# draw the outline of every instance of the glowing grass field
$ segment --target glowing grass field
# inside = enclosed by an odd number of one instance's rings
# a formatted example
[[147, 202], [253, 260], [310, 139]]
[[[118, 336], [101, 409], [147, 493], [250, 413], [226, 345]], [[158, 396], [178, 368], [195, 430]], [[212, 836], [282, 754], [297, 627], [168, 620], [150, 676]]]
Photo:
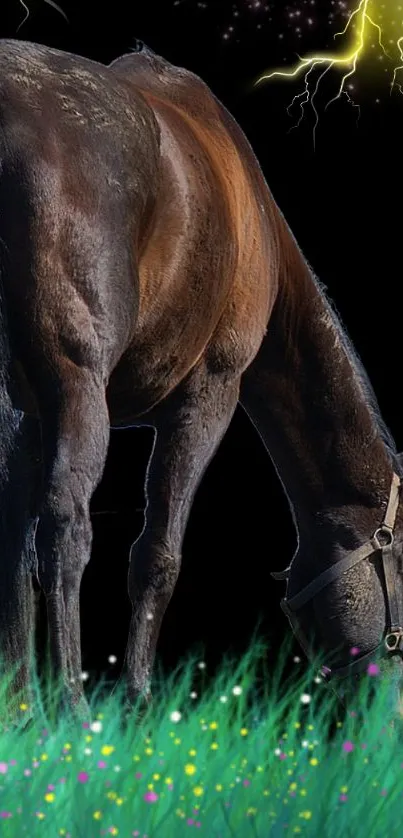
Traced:
[[[166, 682], [157, 679], [154, 704], [139, 723], [121, 724], [122, 696], [117, 692], [103, 699], [101, 689], [91, 695], [92, 719], [81, 724], [53, 723], [51, 703], [40, 703], [38, 722], [24, 731], [17, 728], [2, 731], [0, 738], [0, 835], [81, 838], [114, 835], [124, 838], [169, 838], [192, 835], [255, 838], [297, 833], [315, 836], [398, 836], [402, 835], [403, 754], [394, 737], [384, 726], [385, 691], [378, 685], [370, 710], [366, 709], [370, 690], [376, 684], [377, 666], [372, 664], [356, 707], [343, 715], [332, 693], [303, 661], [295, 665], [295, 675], [281, 688], [287, 649], [281, 649], [277, 669], [263, 680], [260, 674], [265, 647], [255, 641], [246, 657], [236, 666], [228, 659], [212, 686], [194, 692], [194, 681], [205, 674], [201, 664], [192, 658]], [[21, 704], [21, 719], [28, 710]]]

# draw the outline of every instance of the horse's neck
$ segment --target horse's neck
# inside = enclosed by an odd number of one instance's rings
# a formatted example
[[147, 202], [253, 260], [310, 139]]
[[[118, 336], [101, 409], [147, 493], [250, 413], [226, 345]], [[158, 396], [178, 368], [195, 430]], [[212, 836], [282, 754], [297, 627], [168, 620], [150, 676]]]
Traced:
[[383, 508], [388, 496], [392, 471], [391, 457], [381, 436], [379, 425], [373, 409], [369, 406], [363, 378], [339, 323], [295, 244], [291, 258], [280, 274], [280, 289], [264, 341], [257, 357], [246, 374], [241, 399], [261, 433], [292, 504], [301, 541], [305, 533], [308, 546], [313, 530], [328, 540], [332, 531], [343, 529], [347, 537], [367, 538], [373, 534], [369, 530]]

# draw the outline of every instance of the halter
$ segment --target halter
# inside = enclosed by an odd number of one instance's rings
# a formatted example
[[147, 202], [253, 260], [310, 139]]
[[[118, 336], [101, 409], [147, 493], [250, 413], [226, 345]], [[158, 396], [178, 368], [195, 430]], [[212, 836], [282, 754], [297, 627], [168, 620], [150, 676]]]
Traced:
[[[389, 626], [380, 644], [371, 651], [359, 657], [346, 666], [333, 668], [323, 667], [321, 675], [325, 678], [346, 678], [353, 670], [359, 672], [365, 668], [369, 659], [379, 652], [383, 655], [403, 651], [403, 617], [400, 610], [396, 587], [397, 572], [393, 558], [394, 529], [399, 500], [400, 479], [397, 474], [393, 474], [388, 504], [383, 523], [377, 529], [370, 540], [323, 572], [309, 583], [298, 593], [289, 599], [283, 598], [280, 605], [289, 620], [293, 631], [305, 653], [309, 659], [309, 644], [296, 619], [295, 612], [312, 599], [325, 587], [337, 579], [345, 572], [375, 553], [380, 553], [382, 561], [386, 592], [386, 598], [389, 614]], [[289, 580], [292, 564], [283, 571], [270, 573], [277, 580]]]

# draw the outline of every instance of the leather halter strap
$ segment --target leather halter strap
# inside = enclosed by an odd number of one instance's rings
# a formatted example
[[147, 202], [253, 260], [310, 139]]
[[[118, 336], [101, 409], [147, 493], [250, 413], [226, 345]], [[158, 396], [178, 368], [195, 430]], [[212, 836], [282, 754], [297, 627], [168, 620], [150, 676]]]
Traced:
[[[325, 587], [337, 579], [345, 572], [375, 553], [380, 552], [382, 560], [386, 592], [386, 600], [389, 612], [389, 627], [382, 642], [374, 649], [345, 666], [330, 669], [325, 666], [321, 673], [326, 676], [346, 677], [352, 670], [359, 671], [365, 668], [368, 660], [379, 650], [388, 653], [403, 650], [403, 618], [400, 612], [396, 586], [396, 569], [393, 557], [393, 533], [399, 501], [400, 477], [394, 472], [387, 507], [383, 521], [369, 541], [321, 573], [290, 599], [283, 598], [280, 605], [288, 618], [295, 634], [309, 659], [310, 656], [309, 644], [297, 621], [295, 612], [311, 600]], [[292, 564], [283, 571], [270, 574], [277, 580], [288, 580], [292, 569]]]

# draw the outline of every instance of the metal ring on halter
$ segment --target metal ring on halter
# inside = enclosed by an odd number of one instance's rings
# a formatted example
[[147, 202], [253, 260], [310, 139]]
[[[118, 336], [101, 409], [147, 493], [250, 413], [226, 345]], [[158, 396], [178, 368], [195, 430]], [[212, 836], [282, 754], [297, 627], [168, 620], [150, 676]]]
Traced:
[[384, 640], [384, 644], [387, 650], [391, 652], [397, 650], [400, 646], [401, 641], [403, 637], [403, 633], [402, 629], [391, 630], [385, 637]]
[[[392, 529], [388, 525], [383, 524], [374, 533], [372, 541], [375, 542], [377, 549], [381, 550], [386, 547], [392, 547], [394, 540], [394, 534]], [[382, 537], [386, 537], [386, 541], [381, 542], [379, 539], [380, 534]]]

